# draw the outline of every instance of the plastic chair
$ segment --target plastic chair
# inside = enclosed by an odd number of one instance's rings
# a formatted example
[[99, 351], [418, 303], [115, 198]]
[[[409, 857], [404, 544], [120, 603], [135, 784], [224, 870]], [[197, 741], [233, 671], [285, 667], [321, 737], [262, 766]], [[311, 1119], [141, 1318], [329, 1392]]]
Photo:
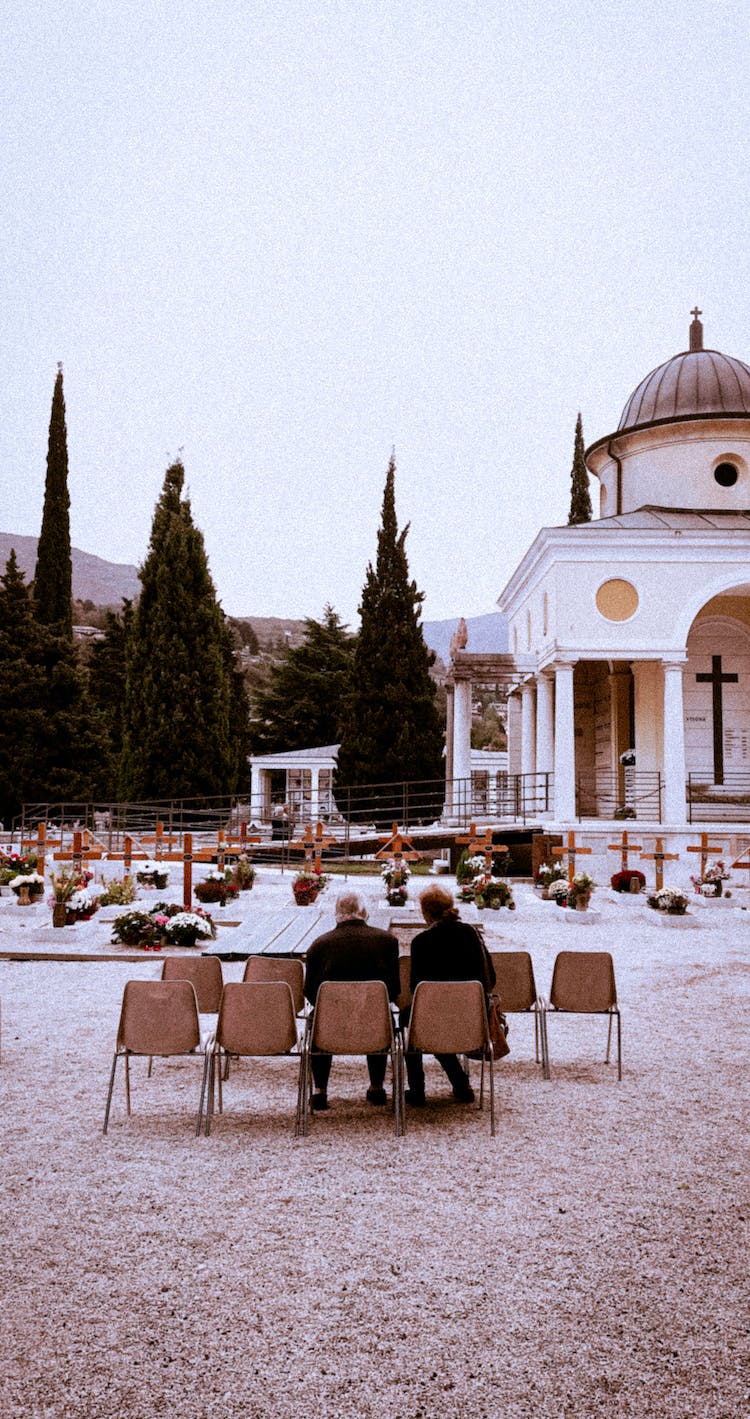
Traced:
[[410, 982], [411, 966], [411, 955], [399, 955], [399, 964], [400, 990], [397, 1002], [399, 1011], [407, 1010], [410, 1006], [412, 1002], [412, 994]]
[[541, 1062], [544, 1080], [550, 1078], [547, 1054], [546, 1021], [545, 1004], [536, 987], [531, 955], [524, 951], [490, 952], [495, 971], [496, 981], [491, 994], [496, 997], [504, 1014], [533, 1012], [535, 1031], [535, 1056], [537, 1064]]
[[304, 994], [304, 965], [300, 958], [286, 958], [258, 955], [248, 957], [243, 976], [243, 982], [257, 982], [284, 981], [288, 983], [292, 991], [295, 1015], [300, 1015], [304, 1013], [306, 1005]]
[[[181, 1055], [198, 1055], [201, 1044], [197, 997], [192, 982], [184, 980], [161, 981], [128, 981], [125, 986], [107, 1098], [103, 1130], [106, 1135], [118, 1059], [124, 1058], [127, 1114], [131, 1115], [131, 1098], [129, 1061], [132, 1056], [169, 1057]], [[203, 1097], [202, 1087], [198, 1119], [200, 1125]]]
[[309, 1019], [301, 1057], [297, 1131], [306, 1137], [312, 1077], [311, 1055], [317, 1051], [335, 1055], [367, 1055], [385, 1053], [390, 1056], [392, 1069], [395, 1133], [397, 1137], [403, 1132], [404, 1101], [403, 1064], [401, 1034], [395, 1021], [384, 981], [326, 981], [321, 982], [312, 1014]]
[[481, 1058], [480, 1093], [479, 1108], [483, 1108], [485, 1059], [489, 1066], [491, 1136], [495, 1135], [494, 1084], [494, 1052], [490, 1036], [484, 986], [478, 981], [420, 981], [415, 989], [406, 1044], [406, 1051], [417, 1050], [433, 1054], [470, 1054], [478, 1050]]
[[290, 1055], [297, 1043], [297, 1026], [292, 989], [287, 981], [277, 981], [229, 983], [224, 987], [212, 1049], [207, 1056], [208, 1088], [201, 1093], [205, 1101], [205, 1134], [209, 1134], [215, 1087], [218, 1078], [218, 1109], [223, 1113], [223, 1097], [221, 1059], [222, 1053], [236, 1057], [269, 1057]]
[[189, 980], [194, 986], [200, 1014], [217, 1014], [220, 1006], [223, 986], [223, 976], [221, 962], [217, 956], [199, 956], [195, 957], [166, 957], [163, 962], [161, 980]]
[[[621, 1021], [617, 997], [612, 955], [606, 952], [565, 951], [558, 954], [554, 963], [550, 997], [545, 1013], [575, 1013], [608, 1015], [608, 1029], [605, 1062], [609, 1064], [613, 1017], [617, 1019], [617, 1048], [618, 1080], [622, 1079], [621, 1036]], [[547, 1045], [547, 1058], [549, 1071], [549, 1053]]]

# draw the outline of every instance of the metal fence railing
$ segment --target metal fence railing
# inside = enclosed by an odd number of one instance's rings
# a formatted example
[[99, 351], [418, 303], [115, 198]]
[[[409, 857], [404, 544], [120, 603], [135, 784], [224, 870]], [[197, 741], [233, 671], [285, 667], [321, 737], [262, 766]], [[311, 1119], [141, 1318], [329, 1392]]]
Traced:
[[687, 774], [687, 814], [689, 822], [711, 821], [746, 822], [750, 821], [750, 773], [734, 772], [725, 772], [723, 784], [714, 784], [712, 770]]
[[640, 771], [633, 768], [626, 771], [624, 779], [620, 773], [599, 771], [595, 774], [576, 776], [576, 814], [579, 819], [589, 818], [618, 819], [637, 818], [662, 821], [663, 779], [657, 771]]

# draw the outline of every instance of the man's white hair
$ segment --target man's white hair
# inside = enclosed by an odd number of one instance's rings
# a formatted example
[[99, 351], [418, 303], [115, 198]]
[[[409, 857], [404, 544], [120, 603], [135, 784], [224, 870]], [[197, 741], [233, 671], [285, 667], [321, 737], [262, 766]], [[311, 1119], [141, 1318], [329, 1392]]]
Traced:
[[338, 923], [348, 920], [355, 919], [366, 921], [368, 914], [366, 903], [361, 893], [354, 891], [347, 891], [339, 894], [335, 904], [335, 918]]

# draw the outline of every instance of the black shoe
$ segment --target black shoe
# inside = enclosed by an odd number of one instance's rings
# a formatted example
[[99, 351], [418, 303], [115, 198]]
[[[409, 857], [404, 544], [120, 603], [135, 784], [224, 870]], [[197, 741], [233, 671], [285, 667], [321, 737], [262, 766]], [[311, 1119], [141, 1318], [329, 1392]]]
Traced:
[[468, 1084], [467, 1086], [453, 1089], [454, 1098], [459, 1102], [468, 1104], [475, 1102], [475, 1093]]
[[327, 1111], [329, 1107], [326, 1092], [317, 1092], [312, 1095], [311, 1100], [311, 1107], [313, 1111], [318, 1112]]
[[386, 1105], [387, 1101], [387, 1095], [385, 1089], [381, 1087], [369, 1087], [366, 1093], [366, 1099], [368, 1103], [379, 1106]]
[[420, 1108], [426, 1105], [425, 1092], [408, 1089], [405, 1092], [405, 1100], [410, 1106]]

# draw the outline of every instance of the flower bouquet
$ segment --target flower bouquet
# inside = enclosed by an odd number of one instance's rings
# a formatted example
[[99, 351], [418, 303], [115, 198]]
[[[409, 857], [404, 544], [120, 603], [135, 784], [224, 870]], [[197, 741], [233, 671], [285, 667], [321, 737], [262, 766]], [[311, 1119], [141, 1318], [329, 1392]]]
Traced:
[[722, 859], [707, 864], [702, 876], [691, 876], [691, 882], [694, 886], [695, 892], [705, 897], [721, 897], [723, 893], [723, 883], [731, 877]]
[[99, 909], [100, 901], [99, 897], [89, 889], [87, 885], [82, 885], [70, 895], [66, 902], [66, 925], [72, 925], [79, 921], [89, 920]]
[[90, 918], [99, 907], [99, 895], [89, 891], [89, 884], [94, 876], [89, 870], [73, 869], [63, 869], [58, 873], [52, 873], [50, 879], [52, 894], [49, 900], [53, 915], [53, 926], [60, 927]]
[[568, 882], [566, 877], [562, 877], [551, 882], [548, 891], [548, 897], [561, 907], [567, 906], [568, 892]]
[[244, 853], [238, 857], [235, 865], [232, 879], [236, 884], [239, 891], [246, 891], [251, 890], [254, 884], [256, 873], [256, 869], [248, 857]]
[[465, 848], [458, 861], [456, 869], [456, 878], [458, 886], [473, 882], [479, 875], [484, 873], [486, 869], [485, 857], [481, 855], [470, 856], [468, 848]]
[[157, 951], [165, 944], [193, 948], [200, 940], [215, 939], [216, 928], [209, 914], [202, 912], [200, 908], [193, 912], [187, 912], [179, 905], [160, 902], [149, 913], [137, 909], [122, 914], [115, 918], [111, 940], [115, 944], [122, 944]]
[[214, 939], [216, 935], [216, 928], [210, 915], [198, 910], [194, 911], [181, 911], [168, 919], [165, 932], [167, 944], [184, 947], [195, 947], [199, 942]]
[[566, 873], [564, 867], [559, 863], [551, 865], [544, 863], [539, 867], [535, 884], [536, 887], [541, 889], [543, 899], [549, 899], [550, 895], [549, 889], [554, 882], [563, 881], [566, 877]]
[[130, 875], [126, 875], [122, 878], [112, 878], [108, 883], [101, 879], [105, 889], [99, 899], [101, 906], [128, 905], [135, 899], [136, 893], [135, 879]]
[[634, 869], [626, 869], [615, 873], [611, 878], [611, 887], [615, 892], [627, 894], [639, 894], [645, 885], [645, 876], [641, 871]]
[[475, 904], [480, 909], [489, 908], [495, 910], [506, 907], [511, 910], [515, 910], [515, 903], [513, 899], [512, 890], [508, 883], [501, 879], [493, 877], [485, 872], [478, 876], [473, 883]]
[[386, 897], [389, 905], [400, 906], [404, 905], [408, 898], [408, 880], [411, 874], [407, 863], [401, 860], [392, 859], [385, 863], [381, 871], [381, 876], [386, 888]]
[[29, 904], [42, 895], [44, 890], [44, 878], [35, 871], [24, 873], [12, 876], [7, 884], [21, 904]]
[[235, 899], [239, 894], [240, 889], [237, 881], [232, 879], [230, 872], [216, 868], [209, 871], [203, 881], [196, 883], [194, 890], [195, 895], [199, 902], [217, 904], [223, 907], [228, 900]]
[[292, 887], [295, 903], [301, 906], [305, 906], [314, 903], [320, 891], [324, 889], [330, 879], [319, 871], [313, 870], [301, 870], [293, 880]]
[[688, 897], [677, 888], [669, 887], [663, 887], [647, 897], [647, 903], [649, 907], [657, 911], [663, 912], [671, 916], [682, 916], [686, 914], [688, 907]]
[[168, 884], [169, 878], [169, 869], [162, 863], [150, 860], [144, 860], [136, 870], [136, 879], [139, 885], [148, 889], [164, 890]]
[[13, 879], [18, 876], [25, 876], [34, 873], [37, 865], [37, 856], [33, 854], [19, 854], [14, 852], [6, 853], [0, 852], [0, 887], [11, 886]]
[[593, 879], [585, 872], [575, 873], [571, 883], [567, 885], [567, 906], [579, 910], [584, 910], [588, 909], [590, 898], [595, 885]]

